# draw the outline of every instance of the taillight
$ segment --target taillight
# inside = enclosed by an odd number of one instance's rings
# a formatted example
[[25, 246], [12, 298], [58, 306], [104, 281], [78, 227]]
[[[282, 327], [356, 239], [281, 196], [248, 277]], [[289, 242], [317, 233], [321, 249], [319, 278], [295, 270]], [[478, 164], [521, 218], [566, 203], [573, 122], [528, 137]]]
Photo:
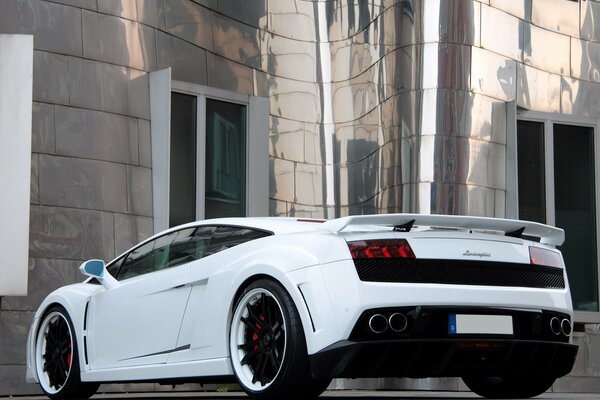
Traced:
[[369, 240], [348, 242], [348, 246], [353, 259], [376, 258], [416, 258], [408, 242], [404, 239], [384, 239], [382, 240]]
[[555, 267], [563, 267], [562, 260], [560, 254], [554, 251], [549, 250], [537, 247], [529, 247], [530, 260], [531, 264], [548, 266]]

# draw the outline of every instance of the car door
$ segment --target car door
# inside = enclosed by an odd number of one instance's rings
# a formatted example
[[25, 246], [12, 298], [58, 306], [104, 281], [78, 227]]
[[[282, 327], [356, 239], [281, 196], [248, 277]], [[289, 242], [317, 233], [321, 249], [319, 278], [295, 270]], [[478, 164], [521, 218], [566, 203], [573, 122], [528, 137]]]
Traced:
[[[229, 299], [222, 298], [219, 286], [211, 285], [209, 283], [213, 274], [225, 265], [235, 261], [233, 254], [223, 251], [247, 242], [267, 236], [273, 233], [240, 226], [204, 226], [195, 233], [206, 243], [202, 259], [191, 264], [190, 273], [190, 283], [192, 290], [182, 325], [177, 346], [185, 350], [170, 355], [167, 362], [172, 363], [184, 362], [193, 360], [212, 359], [225, 356], [221, 352], [227, 342], [226, 338], [219, 334], [224, 328], [214, 324], [219, 314], [223, 304], [228, 304]], [[215, 302], [219, 302], [218, 306]]]
[[195, 259], [195, 248], [190, 241], [197, 228], [188, 228], [161, 236], [134, 249], [116, 265], [109, 269], [121, 284], [110, 290], [100, 290], [93, 295], [90, 301], [88, 316], [88, 348], [91, 370], [151, 364], [165, 363], [170, 353], [177, 351], [176, 343], [187, 300], [191, 289], [187, 284], [189, 280], [189, 261]]

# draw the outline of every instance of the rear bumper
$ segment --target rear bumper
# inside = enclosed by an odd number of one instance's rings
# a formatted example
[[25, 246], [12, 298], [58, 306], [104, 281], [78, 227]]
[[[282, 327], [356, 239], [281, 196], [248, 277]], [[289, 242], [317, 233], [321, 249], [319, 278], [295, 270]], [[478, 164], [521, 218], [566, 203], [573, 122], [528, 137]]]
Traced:
[[567, 374], [571, 371], [577, 354], [578, 346], [567, 343], [528, 340], [502, 339], [432, 339], [418, 340], [409, 339], [405, 340], [394, 340], [354, 342], [345, 340], [336, 343], [309, 357], [313, 376], [317, 378], [399, 377], [410, 377], [415, 378], [461, 376], [546, 376], [559, 377]]
[[[571, 372], [579, 347], [570, 343], [570, 332], [552, 330], [552, 322], [563, 321], [569, 326], [570, 315], [546, 310], [503, 309], [484, 307], [415, 306], [407, 307], [380, 308], [367, 310], [361, 315], [347, 340], [339, 341], [310, 356], [313, 376], [322, 378], [401, 377], [496, 376], [542, 376], [559, 377]], [[475, 316], [499, 316], [512, 320], [511, 334], [485, 333], [458, 333], [456, 319], [457, 314]], [[391, 321], [391, 315], [405, 315], [405, 323], [392, 328], [391, 324], [382, 326], [380, 331], [373, 331], [370, 321], [375, 316]], [[486, 331], [488, 325], [476, 329]]]

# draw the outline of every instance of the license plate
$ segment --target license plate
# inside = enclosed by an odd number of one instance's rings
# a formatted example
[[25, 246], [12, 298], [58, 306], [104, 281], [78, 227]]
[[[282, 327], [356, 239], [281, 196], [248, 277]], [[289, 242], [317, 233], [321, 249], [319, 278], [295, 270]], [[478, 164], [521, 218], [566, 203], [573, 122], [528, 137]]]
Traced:
[[513, 323], [512, 316], [502, 315], [486, 315], [464, 314], [449, 314], [449, 332], [451, 335], [464, 334], [485, 334], [508, 335], [513, 335]]

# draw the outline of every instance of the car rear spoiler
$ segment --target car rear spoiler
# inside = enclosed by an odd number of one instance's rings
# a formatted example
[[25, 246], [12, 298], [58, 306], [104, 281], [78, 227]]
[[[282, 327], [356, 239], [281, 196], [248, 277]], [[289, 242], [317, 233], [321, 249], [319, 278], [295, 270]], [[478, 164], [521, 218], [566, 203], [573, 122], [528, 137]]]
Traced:
[[565, 235], [562, 229], [535, 222], [528, 221], [467, 216], [415, 214], [382, 214], [378, 215], [366, 215], [350, 216], [327, 221], [321, 226], [332, 232], [340, 232], [348, 228], [364, 225], [378, 225], [398, 228], [399, 231], [409, 231], [413, 225], [420, 226], [466, 229], [496, 231], [502, 232], [507, 236], [521, 237], [523, 235], [539, 238], [541, 243], [552, 245], [561, 245], [565, 239]]

